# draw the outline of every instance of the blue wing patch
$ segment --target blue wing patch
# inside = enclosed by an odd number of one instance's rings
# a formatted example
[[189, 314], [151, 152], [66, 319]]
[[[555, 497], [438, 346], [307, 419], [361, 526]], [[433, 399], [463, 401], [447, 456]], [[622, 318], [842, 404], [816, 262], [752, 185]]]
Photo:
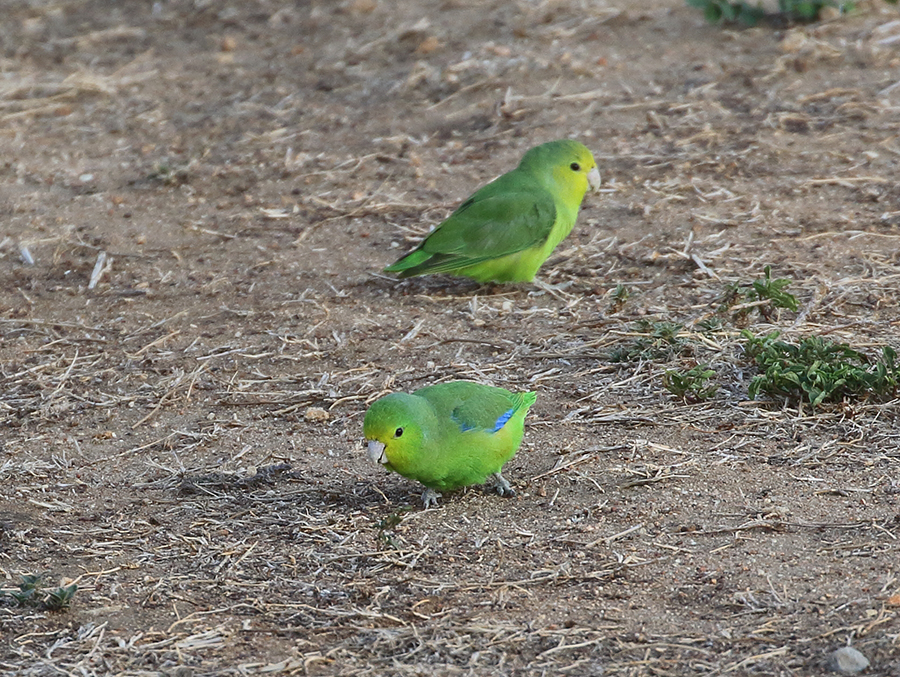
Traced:
[[[511, 408], [499, 416], [490, 432], [495, 433], [502, 429], [514, 414], [516, 410], [515, 408]], [[464, 420], [455, 411], [451, 413], [451, 418], [457, 425], [458, 423], [461, 432], [465, 432], [476, 429], [477, 426]]]
[[515, 412], [514, 408], [503, 413], [497, 420], [494, 425], [492, 432], [496, 433], [497, 432], [502, 429]]
[[459, 419], [455, 412], [451, 414], [451, 419], [459, 425], [461, 432], [464, 432], [475, 429], [475, 426], [464, 422]]

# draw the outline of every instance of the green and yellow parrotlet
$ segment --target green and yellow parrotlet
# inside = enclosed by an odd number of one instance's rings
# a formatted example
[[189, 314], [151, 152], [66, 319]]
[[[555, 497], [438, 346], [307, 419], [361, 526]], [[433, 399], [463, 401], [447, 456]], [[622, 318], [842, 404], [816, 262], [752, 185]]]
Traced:
[[441, 491], [450, 491], [492, 479], [500, 495], [513, 495], [514, 491], [501, 474], [502, 467], [515, 454], [523, 438], [525, 416], [537, 397], [534, 392], [513, 393], [504, 389], [465, 381], [454, 381], [426, 387], [409, 394], [394, 393], [376, 400], [367, 411], [364, 421], [364, 431], [370, 459], [383, 465], [387, 469], [419, 482], [427, 488], [422, 497], [426, 508], [437, 503]]
[[468, 277], [480, 282], [529, 282], [554, 249], [573, 229], [584, 196], [588, 188], [600, 187], [600, 175], [591, 152], [582, 144], [573, 140], [557, 140], [537, 146], [525, 153], [518, 167], [479, 189], [423, 240], [416, 249], [385, 269], [402, 277], [441, 273]]

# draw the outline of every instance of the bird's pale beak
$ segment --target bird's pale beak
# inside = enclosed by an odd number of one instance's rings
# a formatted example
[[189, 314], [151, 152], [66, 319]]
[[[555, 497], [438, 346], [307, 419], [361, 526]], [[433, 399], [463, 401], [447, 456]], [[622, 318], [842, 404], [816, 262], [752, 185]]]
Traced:
[[601, 177], [597, 167], [593, 167], [588, 173], [587, 177], [589, 184], [591, 190], [597, 190], [601, 185]]
[[385, 453], [385, 444], [375, 440], [368, 440], [368, 455], [371, 461], [382, 464], [386, 464], [388, 460]]

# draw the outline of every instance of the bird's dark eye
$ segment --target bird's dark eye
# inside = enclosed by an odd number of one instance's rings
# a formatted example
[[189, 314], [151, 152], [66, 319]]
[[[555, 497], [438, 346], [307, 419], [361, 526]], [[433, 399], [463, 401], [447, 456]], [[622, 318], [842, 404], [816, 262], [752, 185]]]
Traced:
[[400, 427], [395, 430], [395, 432], [394, 437], [397, 438], [401, 437], [403, 433], [403, 429], [404, 428]]
[[576, 172], [580, 170], [580, 166], [578, 162], [574, 162], [570, 164], [570, 169]]

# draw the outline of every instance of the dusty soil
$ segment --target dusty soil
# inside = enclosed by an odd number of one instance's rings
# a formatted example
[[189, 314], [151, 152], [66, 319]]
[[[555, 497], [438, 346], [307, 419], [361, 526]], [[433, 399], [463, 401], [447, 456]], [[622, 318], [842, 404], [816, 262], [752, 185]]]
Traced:
[[[866, 675], [900, 675], [900, 413], [897, 399], [859, 399], [819, 408], [746, 395], [755, 369], [744, 353], [740, 329], [843, 340], [873, 357], [884, 344], [900, 349], [900, 26], [896, 7], [874, 2], [849, 17], [791, 30], [713, 28], [681, 0], [516, 2], [351, 0], [347, 2], [5, 2], [0, 37], [0, 586], [14, 591], [24, 575], [42, 573], [48, 587], [78, 583], [70, 609], [56, 612], [0, 601], [0, 670], [9, 675], [451, 674], [569, 675], [823, 674], [830, 652], [850, 642], [872, 662]], [[527, 147], [570, 135], [595, 150], [604, 190], [587, 198], [577, 227], [540, 272], [541, 284], [484, 287], [444, 276], [398, 282], [379, 273], [480, 184], [513, 167]], [[366, 462], [360, 426], [368, 402], [385, 393], [458, 378], [539, 392], [522, 449], [504, 471], [519, 493], [509, 500], [475, 487], [444, 498], [438, 509], [422, 510], [417, 486]], [[729, 288], [757, 280], [768, 263], [800, 301], [799, 311], [720, 311]], [[719, 390], [708, 402], [684, 403], [663, 388], [663, 373], [710, 364]], [[683, 324], [678, 349], [636, 355], [642, 320]]]

